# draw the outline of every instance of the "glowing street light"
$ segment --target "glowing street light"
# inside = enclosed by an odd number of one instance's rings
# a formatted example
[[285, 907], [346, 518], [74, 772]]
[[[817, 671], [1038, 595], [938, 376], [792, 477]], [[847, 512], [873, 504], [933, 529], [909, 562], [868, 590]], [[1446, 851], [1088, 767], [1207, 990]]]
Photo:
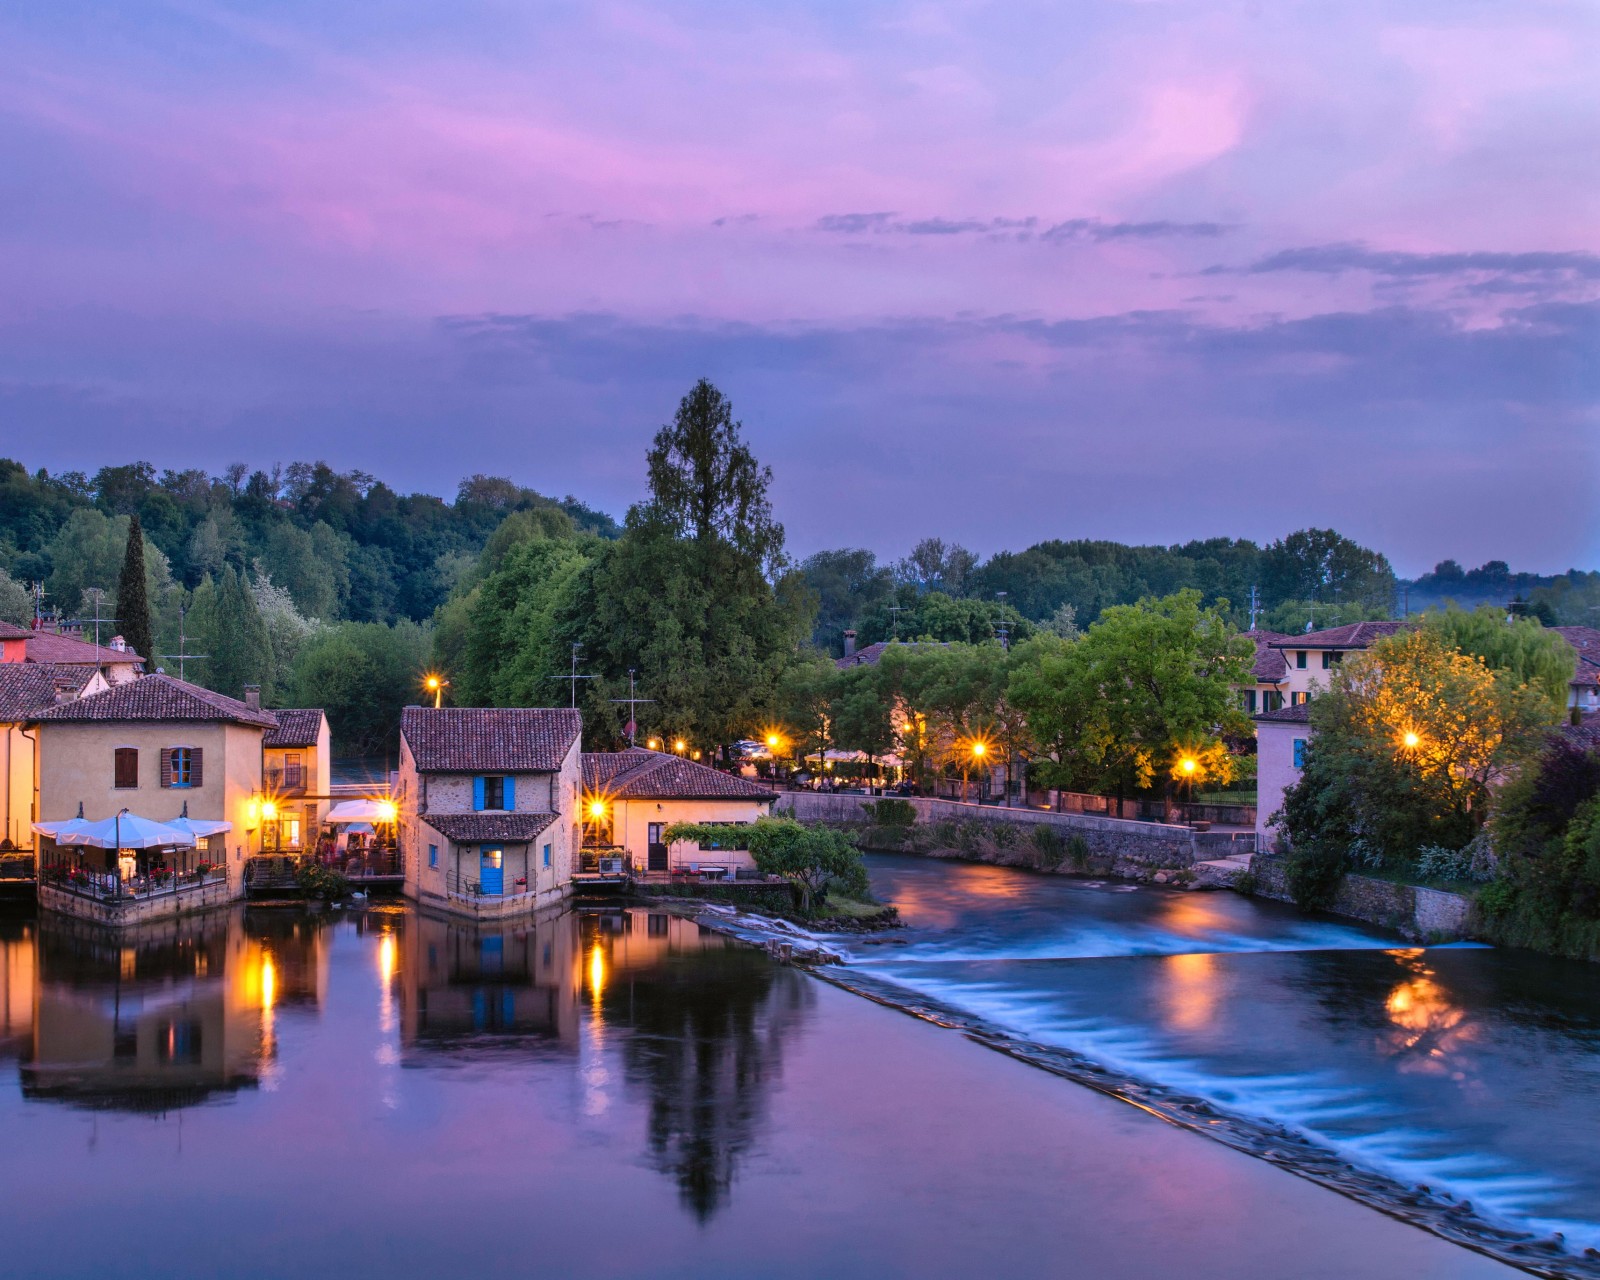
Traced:
[[449, 681], [444, 679], [436, 673], [428, 673], [425, 677], [423, 683], [427, 692], [433, 695], [435, 709], [441, 708], [443, 689], [449, 685]]
[[599, 799], [593, 799], [588, 806], [588, 811], [591, 818], [597, 821], [601, 820], [605, 817], [606, 811], [606, 806], [603, 800]]
[[687, 744], [684, 739], [676, 739], [673, 745], [674, 751], [681, 754], [686, 750]]
[[655, 751], [660, 749], [661, 743], [659, 739], [653, 738], [647, 739], [647, 748], [650, 750]]
[[398, 815], [398, 806], [393, 800], [382, 800], [377, 802], [377, 807], [379, 822], [383, 824], [392, 824], [396, 822]]
[[1409, 750], [1413, 750], [1419, 746], [1421, 740], [1419, 735], [1413, 731], [1408, 731], [1402, 736], [1402, 741], [1405, 748]]
[[1181, 771], [1187, 776], [1193, 777], [1198, 767], [1197, 761], [1192, 756], [1186, 756], [1181, 758], [1179, 766]]

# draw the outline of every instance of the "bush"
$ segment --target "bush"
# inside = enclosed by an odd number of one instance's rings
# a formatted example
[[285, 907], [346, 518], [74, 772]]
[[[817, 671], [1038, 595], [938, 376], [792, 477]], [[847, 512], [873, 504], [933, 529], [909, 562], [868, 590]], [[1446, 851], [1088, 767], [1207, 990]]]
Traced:
[[1065, 860], [1067, 853], [1067, 842], [1054, 827], [1047, 825], [1040, 825], [1033, 828], [1031, 837], [1035, 850], [1035, 863], [1039, 870], [1053, 871]]
[[1415, 862], [1415, 871], [1418, 877], [1423, 879], [1445, 881], [1461, 881], [1470, 878], [1472, 867], [1472, 855], [1464, 850], [1458, 850], [1436, 845], [1428, 845], [1419, 849]]
[[864, 803], [861, 807], [872, 825], [883, 827], [909, 827], [915, 824], [917, 815], [915, 806], [908, 800], [897, 798], [885, 798], [877, 801]]
[[1337, 844], [1330, 840], [1311, 840], [1292, 846], [1285, 862], [1289, 888], [1295, 903], [1304, 909], [1327, 909], [1332, 905], [1345, 873], [1345, 858]]
[[351, 891], [350, 882], [344, 875], [307, 859], [300, 867], [296, 876], [297, 884], [307, 898], [328, 901], [338, 900], [347, 897]]

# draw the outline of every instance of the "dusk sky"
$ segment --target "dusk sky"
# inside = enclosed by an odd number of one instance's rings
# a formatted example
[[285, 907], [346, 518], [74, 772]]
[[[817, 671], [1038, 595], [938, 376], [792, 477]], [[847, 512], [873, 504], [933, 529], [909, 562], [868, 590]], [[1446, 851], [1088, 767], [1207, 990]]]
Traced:
[[172, 468], [317, 459], [451, 497], [458, 477], [483, 470], [620, 513], [643, 491], [647, 441], [699, 375], [728, 393], [774, 483], [793, 552], [861, 544], [893, 557], [929, 533], [987, 552], [1059, 536], [1160, 543], [1221, 534], [1269, 540], [1305, 525], [1329, 525], [1387, 552], [1406, 575], [1446, 557], [1546, 571], [1600, 566], [1600, 73], [1600, 7], [1540, 0], [1209, 4], [1086, 0], [1075, 3], [412, 3], [98, 4], [56, 0], [7, 7], [0, 32], [0, 453], [51, 471], [142, 459]]

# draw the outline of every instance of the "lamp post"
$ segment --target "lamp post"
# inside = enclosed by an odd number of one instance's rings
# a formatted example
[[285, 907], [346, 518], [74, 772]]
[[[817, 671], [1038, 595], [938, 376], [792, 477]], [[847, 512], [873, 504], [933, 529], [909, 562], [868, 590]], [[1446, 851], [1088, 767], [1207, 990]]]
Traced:
[[434, 708], [439, 709], [442, 705], [442, 690], [449, 685], [449, 681], [434, 673], [430, 673], [425, 676], [424, 686], [428, 693], [432, 694], [434, 701]]

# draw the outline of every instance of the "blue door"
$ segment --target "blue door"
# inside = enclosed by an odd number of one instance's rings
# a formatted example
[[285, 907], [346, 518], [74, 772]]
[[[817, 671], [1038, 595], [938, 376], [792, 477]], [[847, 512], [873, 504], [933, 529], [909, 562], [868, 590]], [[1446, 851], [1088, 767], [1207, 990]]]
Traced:
[[503, 895], [503, 849], [499, 846], [482, 846], [480, 852], [480, 892], [485, 895]]

